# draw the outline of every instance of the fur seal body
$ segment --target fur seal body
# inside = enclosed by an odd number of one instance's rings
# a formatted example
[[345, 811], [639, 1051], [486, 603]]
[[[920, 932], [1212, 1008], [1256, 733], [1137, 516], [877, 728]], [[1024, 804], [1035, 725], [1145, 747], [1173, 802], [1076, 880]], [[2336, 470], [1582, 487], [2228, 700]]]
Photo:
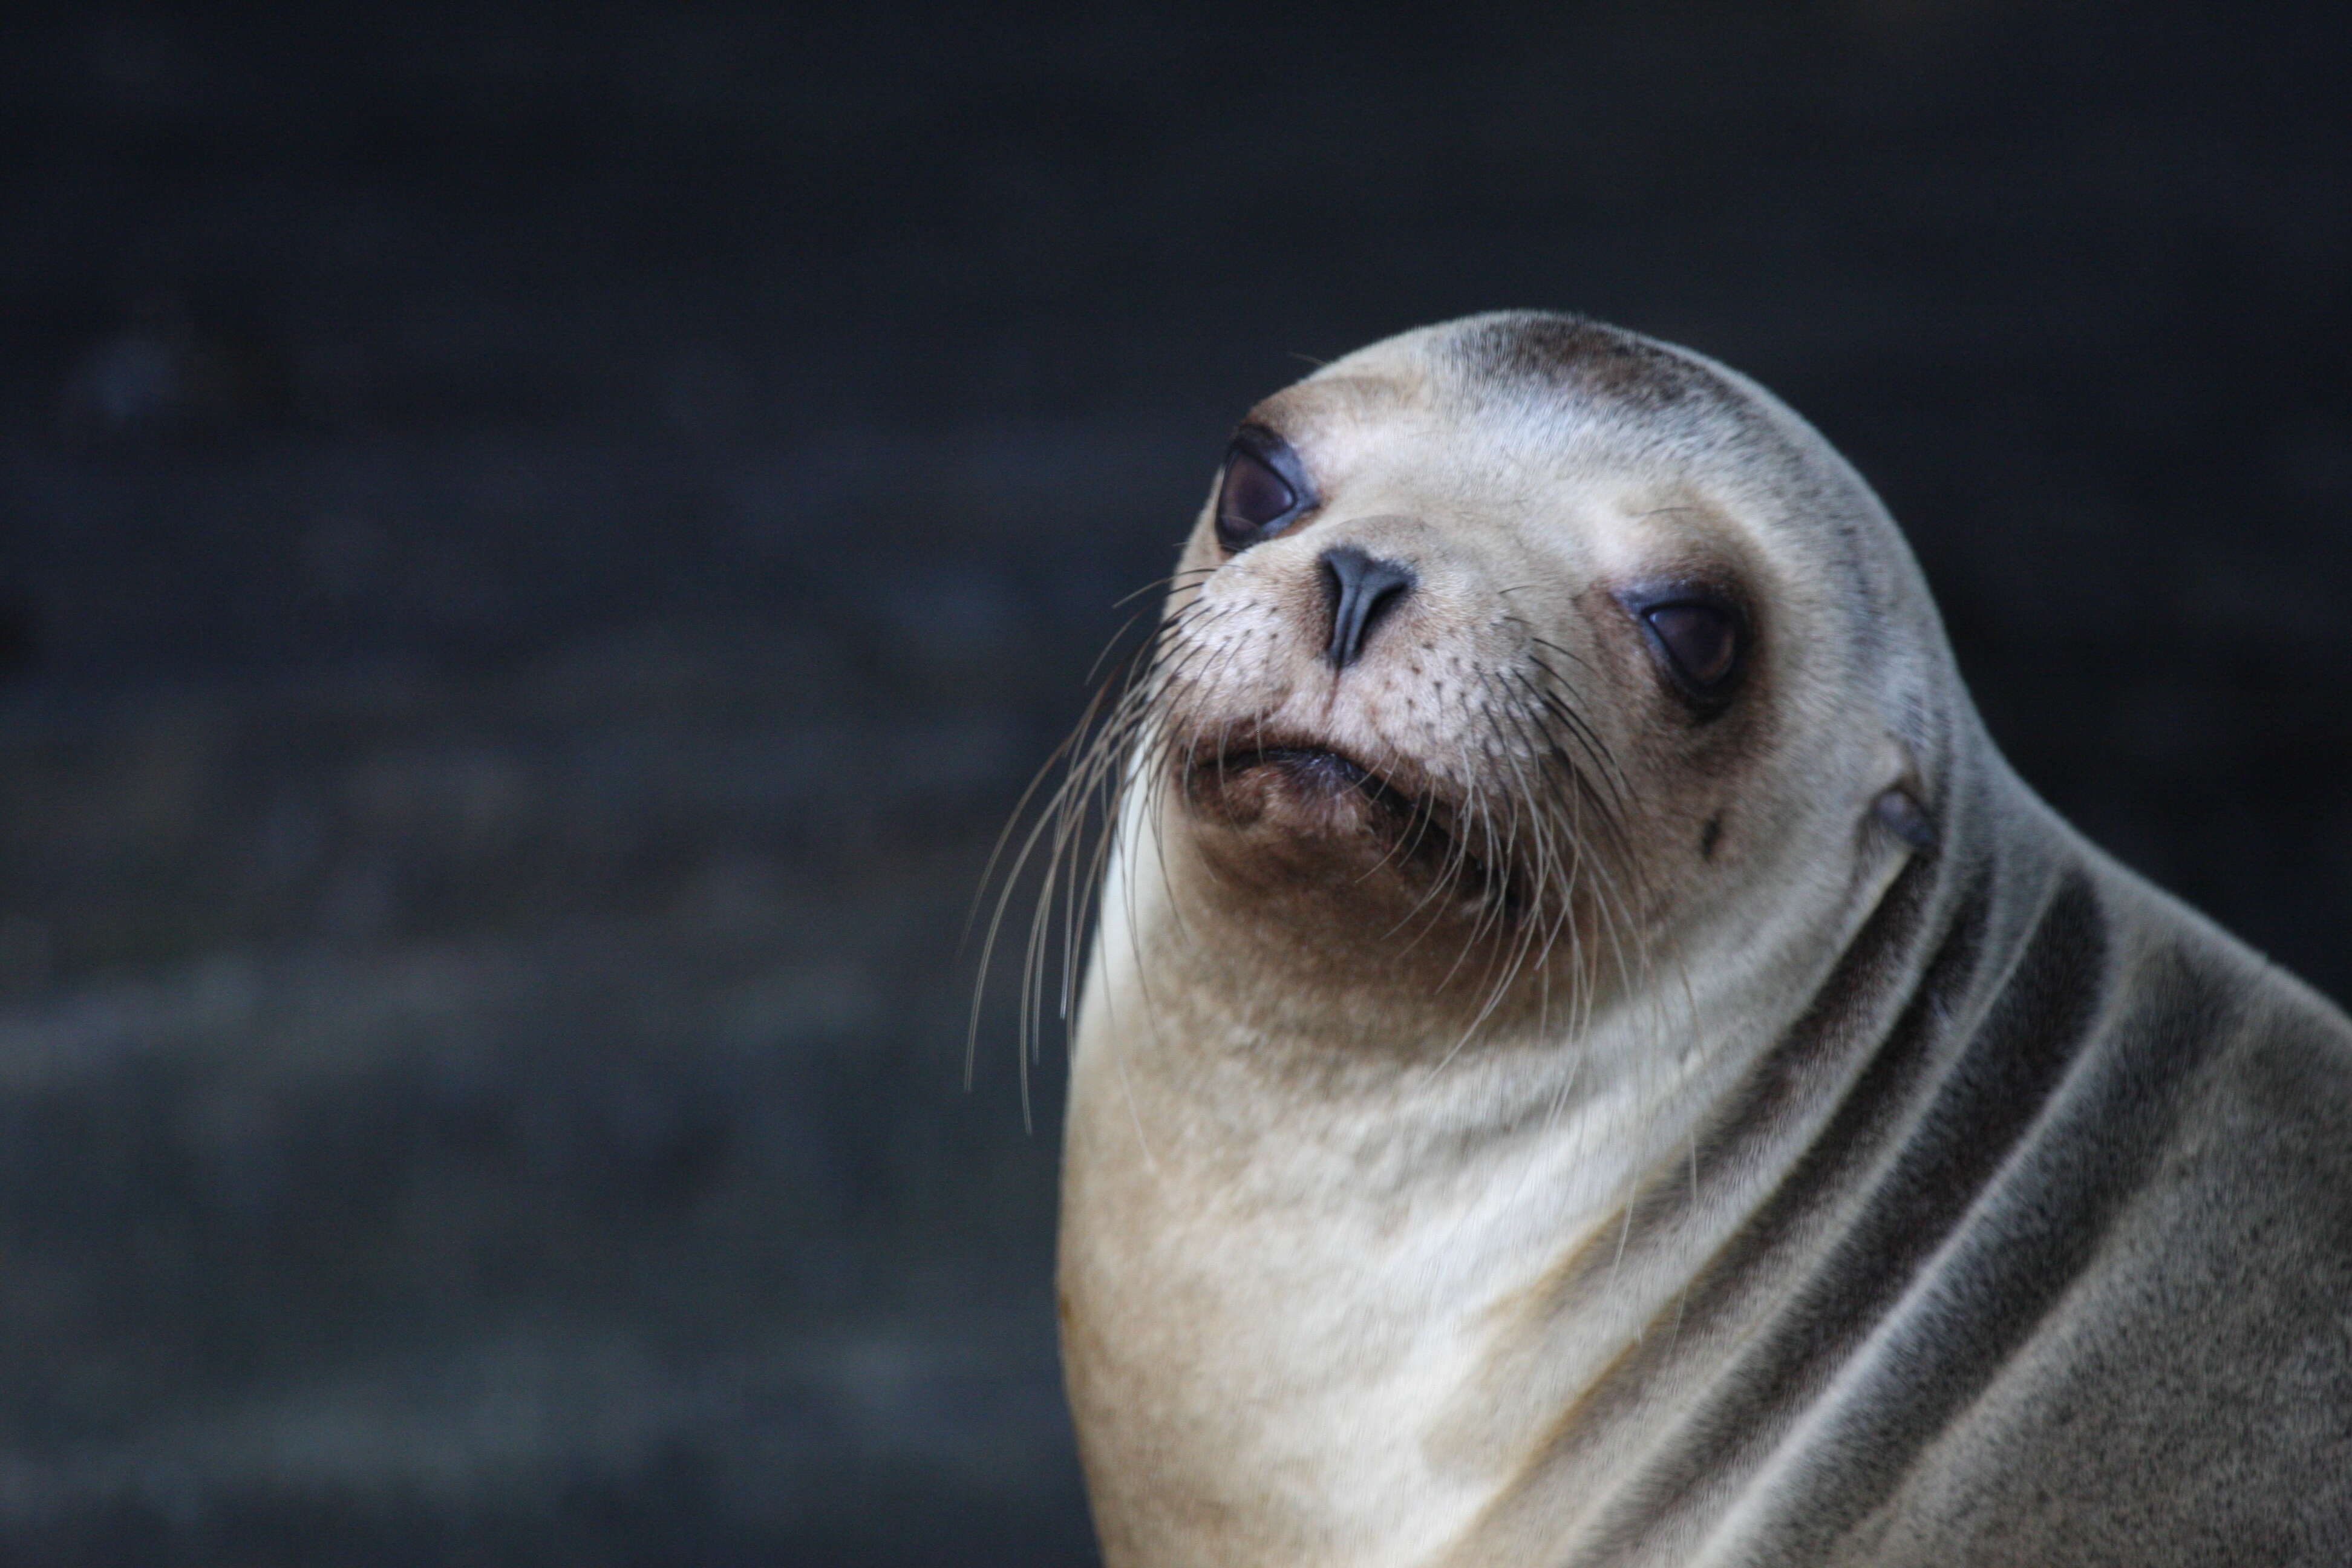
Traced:
[[1515, 313], [1412, 332], [1336, 363], [1252, 412], [1188, 547], [1156, 639], [1085, 775], [1117, 794], [1073, 1053], [1059, 1281], [1068, 1389], [1108, 1564], [2341, 1564], [2352, 1561], [2352, 1026], [2329, 1004], [2081, 839], [2011, 773], [1979, 725], [1908, 549], [1866, 486], [1813, 431], [1754, 384], [1698, 356], [1575, 318]]

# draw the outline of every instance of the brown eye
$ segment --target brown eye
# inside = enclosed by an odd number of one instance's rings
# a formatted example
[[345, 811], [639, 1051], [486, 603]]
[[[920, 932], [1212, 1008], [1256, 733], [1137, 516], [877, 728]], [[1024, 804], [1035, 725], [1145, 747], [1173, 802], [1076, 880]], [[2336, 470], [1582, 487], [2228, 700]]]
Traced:
[[1218, 540], [1230, 553], [1244, 550], [1275, 532], [1306, 509], [1307, 496], [1303, 480], [1295, 477], [1296, 460], [1276, 438], [1251, 432], [1236, 439], [1230, 450], [1219, 487], [1215, 525]]
[[1708, 695], [1722, 685], [1733, 671], [1738, 654], [1738, 629], [1732, 614], [1718, 605], [1685, 601], [1659, 605], [1646, 612], [1645, 619], [1675, 671], [1699, 695]]

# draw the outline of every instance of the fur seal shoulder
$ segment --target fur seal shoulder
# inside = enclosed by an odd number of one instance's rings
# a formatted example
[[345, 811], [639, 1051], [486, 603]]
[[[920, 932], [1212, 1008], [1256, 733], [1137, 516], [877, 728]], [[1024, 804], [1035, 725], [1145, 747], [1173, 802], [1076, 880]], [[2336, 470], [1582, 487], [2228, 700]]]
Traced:
[[2352, 1026], [2332, 1005], [2081, 839], [2008, 769], [1974, 712], [1914, 558], [1867, 485], [1811, 428], [1754, 383], [1698, 355], [1571, 316], [1482, 316], [1397, 337], [1335, 363], [1251, 411], [1189, 542], [1156, 635], [1073, 781], [1114, 794], [1074, 1045], [1058, 1277], [1067, 1384], [1108, 1564], [2340, 1564], [2352, 1561]]

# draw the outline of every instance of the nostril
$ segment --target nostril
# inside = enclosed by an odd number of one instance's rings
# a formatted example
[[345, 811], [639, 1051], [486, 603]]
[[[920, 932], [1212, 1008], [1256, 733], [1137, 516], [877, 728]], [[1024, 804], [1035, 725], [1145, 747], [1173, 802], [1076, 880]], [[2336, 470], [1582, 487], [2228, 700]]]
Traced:
[[1411, 568], [1395, 562], [1374, 557], [1355, 547], [1340, 545], [1323, 552], [1319, 563], [1331, 625], [1327, 657], [1336, 668], [1345, 668], [1360, 658], [1366, 641], [1378, 624], [1406, 599], [1417, 580]]

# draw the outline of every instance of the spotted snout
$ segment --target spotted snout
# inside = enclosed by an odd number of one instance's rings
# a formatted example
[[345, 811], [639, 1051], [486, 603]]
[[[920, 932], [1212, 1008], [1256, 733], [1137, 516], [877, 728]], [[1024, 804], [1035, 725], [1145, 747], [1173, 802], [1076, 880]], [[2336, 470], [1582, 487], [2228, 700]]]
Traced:
[[1230, 631], [1247, 630], [1260, 641], [1252, 661], [1323, 690], [1387, 682], [1399, 664], [1442, 665], [1465, 632], [1490, 620], [1496, 602], [1476, 565], [1448, 548], [1439, 531], [1418, 519], [1398, 516], [1321, 520], [1286, 537], [1267, 542], [1229, 561], [1202, 585], [1201, 595]]

